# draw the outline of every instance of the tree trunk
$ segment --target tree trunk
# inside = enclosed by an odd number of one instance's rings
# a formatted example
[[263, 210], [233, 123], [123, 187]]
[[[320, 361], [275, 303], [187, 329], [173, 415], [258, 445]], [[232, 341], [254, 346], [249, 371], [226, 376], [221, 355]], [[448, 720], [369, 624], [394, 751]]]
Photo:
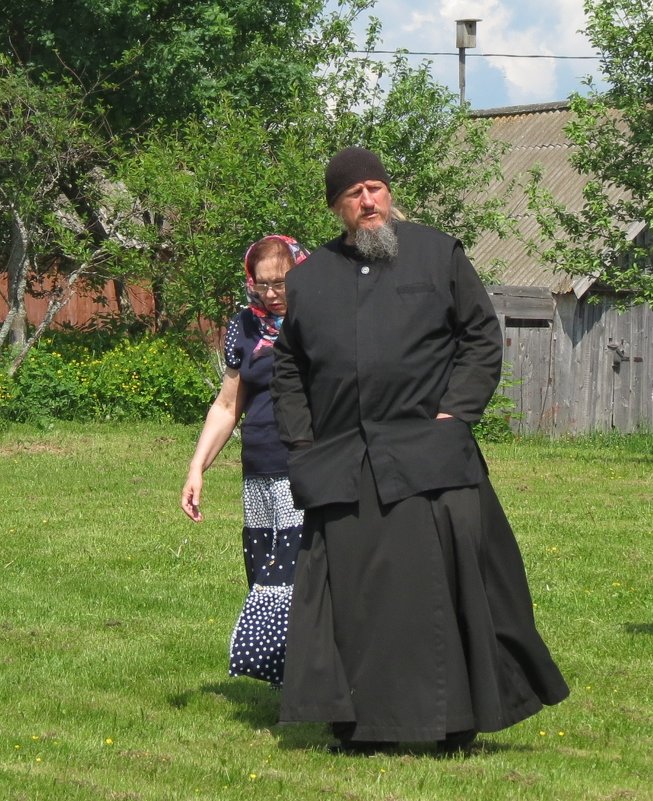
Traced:
[[154, 309], [154, 329], [155, 333], [160, 333], [164, 332], [167, 326], [167, 320], [165, 312], [164, 290], [165, 286], [165, 277], [162, 275], [155, 275], [151, 281]]
[[57, 313], [66, 306], [72, 296], [75, 285], [80, 277], [89, 271], [92, 262], [87, 262], [74, 270], [67, 278], [65, 285], [52, 293], [45, 315], [29, 339], [25, 341], [20, 351], [13, 361], [8, 372], [9, 376], [13, 376], [20, 366], [31, 349], [38, 341], [45, 330], [49, 327]]
[[6, 343], [23, 347], [26, 341], [27, 333], [27, 324], [25, 304], [25, 295], [29, 262], [28, 252], [29, 236], [27, 227], [14, 206], [10, 203], [11, 219], [11, 243], [8, 264], [8, 312], [0, 330], [0, 347]]
[[136, 317], [129, 295], [126, 281], [122, 278], [117, 277], [112, 280], [116, 303], [118, 307], [118, 313], [121, 323], [129, 325], [134, 324]]

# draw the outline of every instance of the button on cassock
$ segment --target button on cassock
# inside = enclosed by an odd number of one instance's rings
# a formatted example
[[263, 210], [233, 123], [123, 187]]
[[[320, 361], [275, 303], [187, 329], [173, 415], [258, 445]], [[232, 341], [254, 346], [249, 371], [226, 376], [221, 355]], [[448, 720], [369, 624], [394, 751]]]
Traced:
[[365, 265], [366, 266], [361, 267], [361, 274], [366, 275], [370, 272], [370, 270], [369, 266]]

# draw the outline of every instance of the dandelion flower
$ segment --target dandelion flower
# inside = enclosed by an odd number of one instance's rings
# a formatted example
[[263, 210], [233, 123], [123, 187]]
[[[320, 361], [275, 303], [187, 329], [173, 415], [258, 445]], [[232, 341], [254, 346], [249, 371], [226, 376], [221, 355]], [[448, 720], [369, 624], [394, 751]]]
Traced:
[[108, 745], [113, 745], [113, 741], [112, 738], [106, 738], [105, 740], [105, 744]]

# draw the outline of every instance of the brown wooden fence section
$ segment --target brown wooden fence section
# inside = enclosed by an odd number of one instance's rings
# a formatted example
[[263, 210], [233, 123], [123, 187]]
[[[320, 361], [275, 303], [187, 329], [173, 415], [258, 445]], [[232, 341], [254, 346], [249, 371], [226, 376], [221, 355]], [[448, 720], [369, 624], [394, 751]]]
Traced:
[[[118, 315], [125, 298], [121, 298], [120, 287], [115, 281], [107, 281], [101, 292], [82, 287], [75, 291], [69, 303], [55, 316], [54, 325], [59, 326], [67, 324], [73, 326], [83, 326], [99, 315]], [[152, 316], [154, 309], [153, 296], [149, 289], [129, 284], [124, 291], [135, 316]], [[28, 322], [35, 324], [44, 318], [48, 302], [46, 297], [34, 297], [27, 294], [25, 301]], [[7, 275], [0, 275], [0, 320], [4, 320], [7, 310]], [[102, 297], [104, 301], [98, 302], [98, 297]], [[44, 289], [51, 288], [46, 285]]]

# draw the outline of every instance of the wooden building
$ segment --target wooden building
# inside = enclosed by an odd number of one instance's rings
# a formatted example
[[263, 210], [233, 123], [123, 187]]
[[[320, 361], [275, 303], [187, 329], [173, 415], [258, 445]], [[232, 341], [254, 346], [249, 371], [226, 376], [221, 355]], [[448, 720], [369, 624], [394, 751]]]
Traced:
[[[554, 272], [528, 252], [520, 238], [501, 239], [495, 235], [487, 235], [469, 253], [478, 270], [488, 270], [499, 261], [499, 284], [489, 288], [504, 334], [504, 354], [516, 384], [504, 392], [515, 401], [521, 417], [514, 425], [519, 432], [557, 435], [616, 430], [623, 432], [653, 429], [653, 310], [646, 304], [621, 312], [616, 308], [614, 292], [590, 278]], [[510, 214], [517, 219], [522, 238], [535, 238], [537, 223], [529, 212], [525, 195], [517, 190], [508, 196], [508, 187], [528, 178], [528, 170], [538, 164], [542, 167], [544, 185], [569, 208], [579, 208], [584, 179], [569, 164], [571, 146], [563, 130], [572, 115], [567, 102], [505, 108], [476, 112], [476, 116], [492, 119], [492, 135], [510, 145], [503, 161], [503, 180], [489, 190], [495, 194], [506, 194]], [[640, 224], [634, 224], [628, 234], [650, 244], [650, 231]]]

